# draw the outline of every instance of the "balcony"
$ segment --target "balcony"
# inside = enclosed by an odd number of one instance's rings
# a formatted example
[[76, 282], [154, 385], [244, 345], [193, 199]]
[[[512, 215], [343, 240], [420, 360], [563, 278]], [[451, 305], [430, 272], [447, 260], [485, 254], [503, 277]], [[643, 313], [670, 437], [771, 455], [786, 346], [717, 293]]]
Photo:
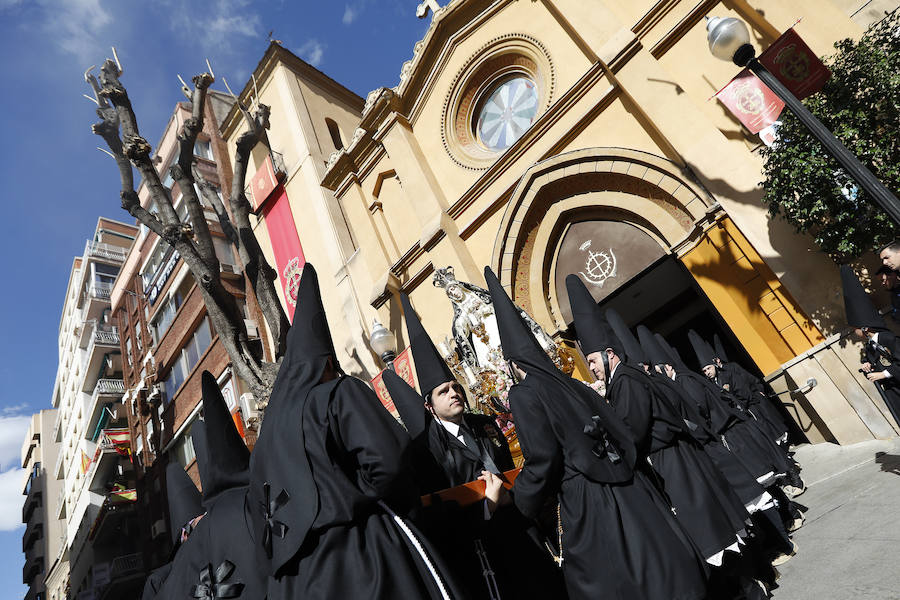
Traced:
[[[87, 411], [87, 425], [84, 432], [86, 437], [92, 441], [96, 440], [102, 427], [106, 426], [110, 421], [118, 419], [118, 414], [113, 414], [113, 410], [118, 413], [117, 406], [125, 391], [124, 382], [120, 379], [111, 379], [105, 378], [98, 380], [94, 387]], [[109, 405], [113, 405], [112, 412]]]
[[22, 509], [22, 523], [28, 523], [35, 508], [39, 507], [41, 504], [43, 494], [42, 490], [38, 489], [33, 491], [27, 498]]
[[84, 255], [85, 258], [95, 258], [116, 263], [123, 263], [127, 256], [129, 249], [113, 245], [89, 240], [86, 243]]
[[129, 539], [136, 533], [136, 515], [137, 493], [135, 489], [122, 489], [108, 493], [93, 522], [88, 536], [95, 548]]
[[[66, 509], [65, 494], [66, 490], [64, 484], [62, 488], [61, 488], [57, 498], [56, 511], [56, 519], [64, 519], [67, 514]], [[62, 453], [59, 454], [62, 456]]]
[[34, 521], [29, 523], [22, 537], [22, 550], [24, 554], [26, 552], [33, 547], [34, 543], [43, 538], [43, 524], [41, 519], [35, 519]]
[[[98, 600], [116, 599], [138, 596], [143, 585], [144, 575], [143, 561], [140, 552], [117, 557], [102, 566], [104, 571], [102, 578], [98, 572], [101, 565], [94, 566], [96, 596]], [[106, 585], [99, 585], [103, 579], [107, 579]]]
[[38, 575], [42, 573], [44, 569], [43, 560], [43, 556], [35, 552], [35, 555], [30, 557], [26, 555], [26, 562], [23, 568], [23, 578], [22, 580], [23, 584], [29, 585], [34, 579]]

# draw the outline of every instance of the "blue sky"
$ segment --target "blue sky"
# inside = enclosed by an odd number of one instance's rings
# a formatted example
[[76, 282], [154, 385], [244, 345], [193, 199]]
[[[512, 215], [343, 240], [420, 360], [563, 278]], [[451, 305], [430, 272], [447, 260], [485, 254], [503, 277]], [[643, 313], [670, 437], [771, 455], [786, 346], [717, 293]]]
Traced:
[[22, 584], [21, 529], [16, 528], [21, 502], [18, 472], [19, 448], [27, 426], [26, 414], [48, 407], [57, 368], [57, 330], [72, 257], [80, 254], [100, 215], [129, 222], [132, 218], [119, 207], [117, 173], [113, 161], [94, 148], [103, 142], [91, 133], [90, 126], [96, 119], [92, 104], [80, 96], [89, 91], [83, 80], [83, 71], [109, 57], [114, 44], [124, 67], [123, 83], [127, 86], [145, 138], [155, 144], [175, 103], [182, 99], [176, 74], [187, 78], [206, 69], [204, 59], [209, 58], [217, 77], [225, 76], [234, 90], [241, 88], [267, 46], [269, 32], [286, 47], [363, 97], [374, 87], [396, 85], [402, 63], [411, 57], [414, 43], [424, 35], [428, 22], [415, 19], [416, 0], [287, 1], [209, 0], [139, 2], [135, 0], [0, 0], [0, 116], [4, 138], [0, 151], [0, 176], [3, 182], [3, 221], [7, 224], [0, 235], [0, 255], [6, 257], [6, 292], [0, 295], [3, 341], [0, 347], [0, 436], [0, 588], [6, 598], [22, 597], [26, 589]]

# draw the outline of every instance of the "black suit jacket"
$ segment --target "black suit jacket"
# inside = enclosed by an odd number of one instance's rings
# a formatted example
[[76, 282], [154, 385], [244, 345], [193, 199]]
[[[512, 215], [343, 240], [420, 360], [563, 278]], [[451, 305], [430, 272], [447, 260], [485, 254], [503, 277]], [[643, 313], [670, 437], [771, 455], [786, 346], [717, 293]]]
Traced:
[[[479, 449], [471, 449], [449, 433], [442, 424], [430, 416], [426, 421], [425, 437], [429, 449], [442, 468], [451, 488], [477, 479], [486, 468], [482, 454], [489, 456], [501, 473], [515, 467], [506, 438], [497, 426], [493, 418], [483, 415], [465, 413], [464, 422], [477, 441]], [[428, 492], [437, 490], [422, 490]]]

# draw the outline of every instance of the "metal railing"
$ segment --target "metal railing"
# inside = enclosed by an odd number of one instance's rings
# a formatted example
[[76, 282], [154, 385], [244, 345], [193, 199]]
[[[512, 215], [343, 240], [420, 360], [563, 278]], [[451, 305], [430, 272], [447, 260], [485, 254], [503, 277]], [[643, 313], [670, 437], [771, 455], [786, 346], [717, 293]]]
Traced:
[[101, 395], [123, 395], [125, 391], [124, 382], [120, 379], [99, 379], [96, 384], [93, 392], [94, 396]]
[[141, 572], [143, 568], [142, 554], [138, 553], [131, 554], [117, 557], [111, 562], [110, 573], [110, 579], [114, 579]]
[[94, 257], [117, 262], [124, 262], [127, 256], [128, 249], [100, 242], [88, 240], [85, 247], [85, 257]]
[[113, 284], [104, 282], [91, 281], [86, 284], [84, 292], [85, 296], [108, 301], [111, 296], [111, 292], [113, 288]]

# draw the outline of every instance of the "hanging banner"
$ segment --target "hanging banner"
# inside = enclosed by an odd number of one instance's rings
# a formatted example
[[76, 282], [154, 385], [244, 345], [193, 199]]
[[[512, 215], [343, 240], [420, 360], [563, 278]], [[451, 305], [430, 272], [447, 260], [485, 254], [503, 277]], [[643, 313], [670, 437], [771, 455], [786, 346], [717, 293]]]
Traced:
[[296, 306], [298, 286], [306, 260], [300, 242], [297, 229], [287, 195], [283, 187], [279, 186], [273, 194], [273, 198], [268, 202], [262, 213], [275, 256], [276, 267], [282, 286], [287, 307], [287, 315], [291, 323]]
[[[407, 348], [397, 356], [397, 358], [393, 361], [394, 371], [412, 387], [415, 388], [415, 380], [411, 355], [410, 348]], [[371, 384], [379, 399], [385, 407], [395, 418], [400, 416], [383, 381], [383, 376], [384, 370], [383, 370], [371, 380]]]
[[271, 156], [267, 155], [263, 162], [254, 174], [251, 180], [249, 187], [250, 196], [249, 200], [252, 206], [253, 212], [257, 212], [264, 203], [276, 188], [278, 183], [271, 160]]
[[760, 55], [759, 61], [768, 70], [799, 99], [803, 99], [820, 90], [831, 75], [828, 69], [806, 44], [793, 28], [789, 29]]
[[767, 86], [747, 69], [744, 69], [721, 90], [715, 95], [729, 110], [751, 133], [755, 134], [776, 121], [786, 104]]

